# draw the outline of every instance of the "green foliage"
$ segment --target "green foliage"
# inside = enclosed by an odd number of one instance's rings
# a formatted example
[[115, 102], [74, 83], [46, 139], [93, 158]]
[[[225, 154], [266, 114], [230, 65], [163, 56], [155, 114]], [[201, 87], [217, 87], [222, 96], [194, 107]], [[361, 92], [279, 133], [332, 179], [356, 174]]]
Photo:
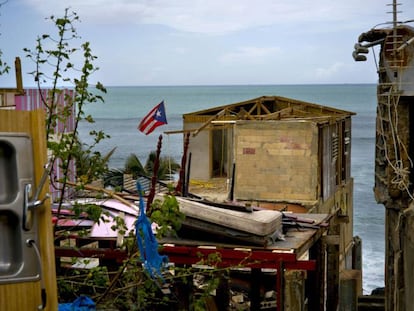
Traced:
[[3, 53], [1, 49], [0, 51], [0, 76], [8, 73], [10, 69], [10, 68], [7, 63], [2, 60], [2, 57]]
[[103, 217], [104, 215], [109, 216], [109, 213], [103, 211], [101, 206], [94, 204], [79, 204], [75, 201], [72, 206], [72, 210], [74, 214], [74, 218], [77, 219], [82, 218], [82, 217], [87, 215], [88, 219], [90, 219], [97, 223], [101, 221], [105, 221]]
[[149, 215], [151, 220], [158, 225], [157, 234], [156, 232], [157, 238], [161, 238], [167, 236], [176, 235], [176, 233], [181, 227], [182, 222], [185, 218], [184, 214], [180, 212], [178, 202], [175, 196], [166, 194], [162, 201], [158, 199], [154, 200], [151, 206], [152, 213]]
[[[115, 187], [123, 185], [123, 174], [131, 174], [134, 179], [139, 178], [137, 177], [142, 176], [153, 177], [153, 172], [154, 164], [156, 153], [155, 151], [151, 151], [147, 159], [144, 167], [136, 154], [129, 155], [125, 162], [124, 169], [111, 169], [105, 174], [104, 178], [104, 182], [105, 186], [110, 186]], [[170, 157], [166, 156], [161, 156], [159, 160], [159, 166], [157, 176], [158, 180], [171, 180], [172, 176], [180, 169], [180, 165], [176, 161]]]
[[123, 186], [123, 180], [124, 170], [120, 169], [110, 169], [105, 173], [104, 178], [104, 186], [106, 187], [110, 186], [116, 188], [114, 189], [118, 189], [117, 191], [121, 190]]
[[141, 163], [137, 155], [135, 154], [130, 154], [126, 160], [125, 163], [124, 169], [124, 173], [128, 174], [132, 174], [133, 178], [136, 178], [141, 175], [147, 176], [147, 172], [145, 168]]
[[[57, 280], [59, 298], [59, 302], [71, 302], [77, 297], [81, 295], [86, 295], [93, 296], [100, 292], [109, 285], [110, 281], [108, 272], [106, 267], [102, 267], [98, 266], [90, 269], [80, 270], [74, 270], [63, 277], [58, 277]], [[89, 260], [84, 260], [79, 263], [85, 265], [89, 264]]]
[[117, 231], [120, 235], [124, 236], [127, 231], [128, 228], [127, 227], [124, 218], [123, 218], [119, 216], [116, 216], [112, 218], [115, 223], [111, 228], [112, 230]]
[[102, 177], [102, 174], [106, 174], [108, 167], [109, 160], [113, 153], [115, 152], [116, 148], [114, 148], [107, 153], [104, 157], [100, 152], [94, 151], [91, 146], [85, 148], [85, 145], [76, 145], [73, 153], [76, 159], [76, 175], [78, 179], [82, 183], [86, 184], [98, 179]]
[[[50, 16], [49, 20], [54, 23], [57, 30], [55, 35], [45, 34], [37, 38], [35, 49], [24, 49], [26, 56], [35, 63], [35, 69], [31, 72], [40, 91], [45, 85], [50, 87], [46, 95], [42, 93], [42, 101], [46, 109], [46, 132], [47, 146], [51, 153], [51, 163], [58, 163], [63, 177], [55, 181], [52, 177], [53, 186], [60, 191], [60, 206], [64, 198], [68, 179], [77, 173], [80, 182], [87, 183], [97, 179], [107, 171], [107, 165], [110, 154], [104, 158], [98, 151], [94, 151], [97, 144], [109, 136], [102, 131], [92, 131], [90, 134], [94, 143], [88, 146], [80, 142], [78, 128], [81, 121], [93, 123], [93, 118], [85, 113], [85, 104], [103, 102], [103, 97], [99, 94], [107, 92], [101, 83], [96, 83], [94, 92], [90, 91], [89, 79], [94, 72], [99, 69], [92, 64], [98, 58], [92, 54], [89, 42], [78, 43], [79, 37], [75, 28], [75, 23], [79, 21], [78, 15], [66, 9], [63, 17]], [[59, 88], [60, 85], [70, 85], [74, 95]], [[74, 118], [75, 122], [73, 130], [66, 128], [69, 118]], [[71, 165], [74, 161], [78, 166], [77, 172], [70, 171]], [[64, 105], [59, 104], [59, 99], [64, 97]], [[57, 124], [64, 124], [64, 129], [58, 129]], [[82, 59], [77, 63], [73, 62], [74, 59]]]
[[[214, 254], [200, 261], [199, 265], [183, 267], [171, 267], [170, 273], [165, 273], [164, 283], [152, 279], [144, 272], [138, 254], [134, 253], [120, 266], [118, 271], [110, 273], [104, 269], [94, 268], [90, 270], [78, 270], [64, 279], [58, 278], [60, 297], [70, 297], [84, 293], [88, 293], [97, 304], [99, 310], [146, 310], [150, 311], [169, 310], [190, 310], [199, 311], [206, 310], [209, 300], [211, 300], [219, 286], [221, 278], [225, 278], [228, 273], [228, 269], [220, 269], [214, 266], [219, 260], [220, 255]], [[189, 306], [185, 307], [181, 301], [183, 297], [191, 295]], [[89, 285], [88, 290], [83, 287]], [[111, 280], [110, 284], [107, 279]]]
[[[176, 162], [170, 157], [161, 156], [159, 160], [159, 165], [158, 169], [157, 178], [160, 180], [169, 180], [171, 175], [175, 173], [180, 169], [180, 165]], [[152, 176], [153, 171], [154, 169], [154, 165], [156, 157], [156, 152], [152, 150], [148, 156], [145, 166], [145, 170], [147, 174]]]

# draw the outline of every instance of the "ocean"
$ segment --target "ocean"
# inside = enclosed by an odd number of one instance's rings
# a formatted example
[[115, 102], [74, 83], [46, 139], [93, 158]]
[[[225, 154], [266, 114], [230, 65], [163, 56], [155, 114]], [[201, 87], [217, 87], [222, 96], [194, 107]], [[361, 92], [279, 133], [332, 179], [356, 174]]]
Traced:
[[[375, 202], [373, 190], [374, 182], [375, 134], [376, 100], [376, 84], [337, 84], [333, 85], [254, 85], [232, 86], [161, 86], [139, 87], [108, 87], [102, 104], [89, 104], [84, 110], [96, 120], [94, 124], [81, 123], [80, 132], [82, 141], [89, 144], [92, 142], [88, 134], [90, 130], [102, 130], [112, 137], [98, 144], [97, 150], [104, 154], [116, 146], [116, 150], [110, 161], [110, 166], [114, 168], [123, 168], [126, 158], [134, 152], [144, 164], [149, 152], [156, 149], [159, 135], [163, 135], [161, 155], [170, 156], [181, 164], [182, 144], [182, 134], [166, 135], [162, 132], [182, 129], [182, 114], [242, 101], [262, 96], [282, 96], [354, 112], [358, 114], [352, 118], [352, 146], [351, 155], [352, 167], [351, 171], [354, 179], [354, 235], [362, 238], [363, 252], [363, 286], [364, 294], [369, 294], [372, 289], [384, 286], [384, 222], [385, 208]], [[164, 99], [168, 124], [160, 127], [147, 136], [137, 130], [138, 123], [152, 108]]]

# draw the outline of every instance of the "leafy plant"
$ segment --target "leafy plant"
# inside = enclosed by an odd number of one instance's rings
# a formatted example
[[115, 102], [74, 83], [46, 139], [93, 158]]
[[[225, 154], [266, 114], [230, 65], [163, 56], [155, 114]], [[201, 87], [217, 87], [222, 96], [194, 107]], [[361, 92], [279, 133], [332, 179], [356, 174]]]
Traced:
[[[3, 53], [1, 49], [0, 50], [0, 76], [8, 73], [10, 69], [10, 66], [2, 59]], [[0, 8], [6, 3], [9, 1], [7, 0], [5, 1], [0, 3]]]
[[[165, 179], [169, 180], [170, 179], [172, 174], [176, 173], [180, 168], [180, 165], [171, 158], [172, 157], [161, 156], [159, 160], [159, 165], [158, 169], [157, 178], [161, 180]], [[145, 166], [145, 171], [147, 172], [147, 176], [152, 176], [153, 171], [154, 169], [154, 165], [156, 157], [156, 152], [152, 150], [148, 156]]]
[[[93, 143], [88, 146], [80, 142], [78, 128], [81, 121], [94, 123], [92, 116], [85, 114], [84, 108], [86, 104], [104, 102], [103, 98], [99, 93], [105, 93], [106, 89], [98, 82], [95, 86], [95, 92], [90, 91], [89, 78], [98, 69], [93, 64], [97, 57], [92, 54], [89, 42], [82, 43], [77, 47], [70, 44], [79, 40], [74, 24], [80, 19], [77, 14], [66, 9], [63, 17], [52, 16], [48, 18], [53, 22], [57, 29], [55, 36], [45, 34], [37, 38], [35, 50], [25, 48], [26, 56], [35, 63], [35, 69], [31, 73], [38, 87], [40, 96], [46, 110], [46, 132], [47, 146], [51, 153], [50, 166], [59, 167], [61, 178], [55, 178], [52, 170], [51, 181], [53, 186], [59, 194], [59, 212], [63, 202], [67, 195], [68, 183], [76, 174], [74, 163], [79, 163], [78, 175], [80, 183], [87, 183], [100, 177], [107, 169], [108, 157], [103, 157], [98, 151], [94, 151], [95, 146], [108, 136], [102, 131], [93, 131], [89, 133], [93, 138]], [[71, 86], [71, 91], [67, 92], [58, 87], [63, 84]], [[80, 65], [74, 63], [72, 59], [78, 59], [81, 53], [82, 61]], [[74, 118], [73, 128], [68, 128], [70, 118]], [[51, 85], [47, 92], [42, 91], [44, 85]], [[60, 104], [62, 96], [64, 104]], [[89, 165], [86, 169], [83, 164]]]
[[[156, 151], [151, 151], [147, 158], [145, 165], [143, 165], [136, 154], [129, 155], [125, 162], [124, 169], [111, 169], [105, 174], [104, 178], [104, 182], [105, 186], [111, 186], [113, 187], [122, 186], [123, 182], [123, 174], [131, 174], [134, 179], [138, 178], [139, 176], [143, 176], [152, 177], [153, 173], [154, 163], [156, 155]], [[171, 180], [172, 176], [180, 169], [180, 165], [176, 161], [170, 157], [166, 156], [161, 156], [159, 160], [159, 166], [157, 176], [158, 180]]]
[[10, 68], [7, 63], [2, 60], [2, 57], [3, 53], [1, 49], [0, 51], [0, 76], [8, 73], [10, 69]]
[[152, 203], [151, 208], [152, 212], [150, 216], [151, 220], [158, 225], [157, 233], [157, 238], [161, 238], [163, 237], [172, 235], [176, 236], [176, 232], [181, 228], [182, 221], [185, 219], [185, 215], [180, 212], [178, 202], [174, 195], [167, 194], [163, 196], [163, 201], [157, 199]]
[[146, 169], [141, 163], [137, 155], [135, 154], [130, 154], [126, 160], [125, 163], [123, 172], [127, 174], [132, 174], [133, 178], [137, 178], [140, 174], [141, 175], [147, 176], [148, 173]]

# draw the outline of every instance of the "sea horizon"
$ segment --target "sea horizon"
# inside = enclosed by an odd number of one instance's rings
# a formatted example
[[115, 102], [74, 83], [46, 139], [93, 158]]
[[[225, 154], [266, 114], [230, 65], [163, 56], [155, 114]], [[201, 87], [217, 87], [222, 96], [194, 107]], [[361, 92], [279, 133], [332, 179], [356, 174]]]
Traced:
[[374, 82], [357, 83], [353, 82], [344, 82], [342, 83], [274, 83], [276, 84], [270, 83], [252, 83], [240, 84], [236, 83], [232, 84], [231, 83], [225, 84], [163, 84], [155, 85], [157, 84], [141, 85], [104, 85], [105, 88], [123, 88], [121, 87], [129, 88], [144, 87], [142, 88], [161, 87], [224, 87], [253, 86], [251, 87], [260, 86], [313, 86], [332, 85], [345, 86], [350, 85], [348, 86], [359, 85], [375, 85], [378, 83]]

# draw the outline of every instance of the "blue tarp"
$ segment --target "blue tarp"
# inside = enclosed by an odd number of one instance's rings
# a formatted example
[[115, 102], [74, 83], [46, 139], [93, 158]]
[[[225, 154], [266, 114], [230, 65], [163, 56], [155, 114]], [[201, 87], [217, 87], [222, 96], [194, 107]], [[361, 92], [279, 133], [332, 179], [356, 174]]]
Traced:
[[168, 262], [168, 257], [164, 255], [162, 257], [158, 252], [158, 243], [153, 233], [150, 221], [146, 215], [145, 206], [142, 193], [142, 188], [138, 180], [137, 183], [137, 188], [139, 195], [140, 200], [139, 201], [140, 204], [139, 209], [139, 215], [136, 224], [136, 237], [141, 259], [144, 265], [144, 267], [153, 279], [159, 278], [163, 281], [162, 273], [162, 269]]
[[79, 296], [74, 302], [70, 303], [65, 303], [59, 304], [58, 309], [58, 311], [94, 311], [96, 310], [96, 306], [94, 301], [93, 300], [86, 296]]

